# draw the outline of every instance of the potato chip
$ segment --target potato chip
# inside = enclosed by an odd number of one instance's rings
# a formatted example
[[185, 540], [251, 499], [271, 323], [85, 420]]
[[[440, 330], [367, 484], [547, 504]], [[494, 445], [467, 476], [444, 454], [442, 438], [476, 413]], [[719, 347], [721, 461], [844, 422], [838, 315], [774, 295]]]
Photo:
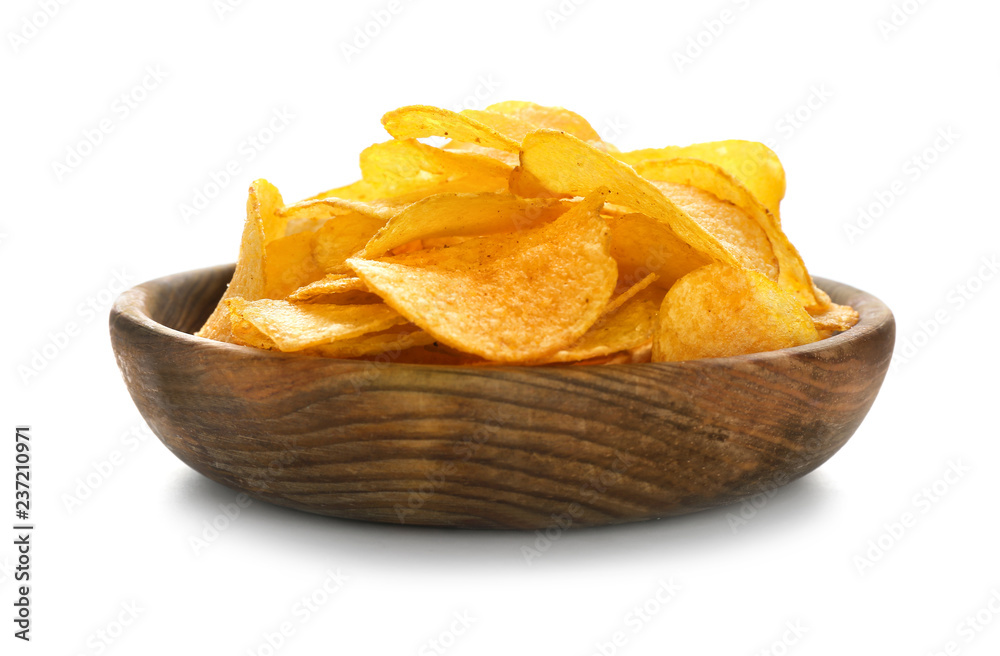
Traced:
[[442, 148], [448, 152], [467, 152], [496, 159], [511, 169], [517, 166], [519, 162], [519, 152], [511, 152], [485, 147], [479, 145], [460, 142], [450, 142]]
[[817, 286], [818, 306], [806, 309], [812, 317], [817, 329], [823, 333], [832, 333], [844, 331], [856, 325], [860, 318], [858, 313], [854, 308], [833, 303], [828, 295]]
[[282, 299], [295, 290], [320, 278], [324, 274], [312, 254], [312, 245], [314, 234], [309, 232], [303, 232], [274, 240], [265, 246], [265, 288], [261, 298]]
[[[312, 229], [318, 228], [323, 222], [337, 216], [350, 215], [361, 215], [376, 219], [389, 220], [398, 210], [378, 204], [334, 197], [329, 197], [322, 199], [304, 201], [287, 206], [280, 210], [279, 214], [285, 217], [289, 223], [294, 221], [307, 226], [310, 222], [316, 224]], [[286, 228], [286, 235], [293, 234]]]
[[[276, 188], [265, 180], [256, 180], [250, 187], [247, 203], [247, 214], [238, 258], [233, 278], [223, 296], [223, 300], [236, 296], [252, 300], [259, 299], [264, 295], [266, 282], [266, 267], [265, 246], [269, 237], [284, 231], [284, 221], [277, 216], [277, 210], [284, 205], [280, 195]], [[232, 335], [228, 312], [221, 301], [196, 336], [223, 341], [232, 341]]]
[[635, 165], [636, 171], [647, 178], [698, 187], [746, 211], [766, 234], [778, 263], [779, 275], [777, 280], [782, 287], [796, 295], [805, 308], [823, 308], [827, 306], [822, 301], [800, 255], [782, 230], [779, 221], [747, 188], [717, 165], [693, 159], [680, 158], [671, 160], [646, 160]]
[[227, 308], [235, 321], [247, 321], [269, 339], [283, 352], [297, 351], [384, 330], [405, 323], [405, 319], [386, 305], [332, 305], [293, 303], [287, 301], [266, 299], [251, 302], [237, 296], [226, 300]]
[[365, 246], [363, 257], [370, 259], [382, 255], [392, 249], [415, 240], [452, 236], [477, 236], [500, 232], [510, 232], [531, 227], [545, 221], [553, 219], [565, 209], [559, 202], [550, 200], [518, 198], [508, 193], [496, 193], [488, 192], [477, 194], [436, 194], [411, 205], [388, 221]]
[[437, 148], [411, 139], [399, 139], [372, 145], [361, 153], [360, 160], [363, 180], [317, 194], [303, 202], [333, 198], [363, 202], [375, 205], [386, 204], [398, 207], [414, 202], [431, 193], [459, 192], [501, 191], [507, 189], [507, 179], [512, 169], [511, 164], [485, 154]]
[[542, 130], [527, 136], [522, 145], [521, 168], [547, 189], [559, 193], [586, 195], [602, 185], [610, 188], [609, 202], [626, 206], [663, 222], [682, 240], [710, 260], [738, 266], [738, 261], [722, 244], [668, 198], [649, 181], [642, 178], [629, 166], [580, 140], [565, 133]]
[[295, 290], [288, 295], [287, 300], [292, 301], [308, 301], [318, 296], [330, 294], [338, 294], [353, 291], [360, 291], [367, 292], [368, 288], [361, 279], [352, 273], [347, 274], [328, 274], [317, 280]]
[[645, 160], [658, 160], [678, 158], [693, 158], [716, 165], [739, 182], [757, 198], [772, 215], [780, 221], [779, 205], [786, 192], [785, 172], [776, 154], [764, 144], [740, 139], [695, 144], [683, 147], [673, 146], [655, 149], [644, 149], [616, 154], [617, 158], [628, 164], [634, 165]]
[[461, 115], [472, 119], [495, 130], [516, 143], [518, 147], [508, 152], [519, 153], [520, 143], [526, 135], [538, 129], [539, 126], [515, 116], [491, 111], [472, 109], [465, 109], [461, 111]]
[[640, 289], [635, 285], [636, 291], [610, 312], [606, 313], [575, 343], [535, 364], [582, 361], [637, 349], [644, 344], [651, 343], [656, 329], [659, 308], [666, 292], [660, 288], [647, 286]]
[[258, 180], [252, 184], [251, 189], [256, 189], [257, 201], [264, 232], [264, 245], [284, 236], [287, 221], [281, 213], [284, 203], [282, 198], [277, 188], [265, 180]]
[[601, 137], [586, 119], [572, 111], [559, 107], [548, 107], [529, 102], [515, 101], [505, 101], [488, 106], [485, 111], [501, 114], [514, 118], [541, 128], [546, 128], [566, 132], [584, 141], [591, 142], [601, 142]]
[[[625, 281], [619, 276], [613, 296], [604, 309], [601, 316], [603, 317], [618, 309], [623, 304], [648, 287], [659, 278], [655, 273], [650, 273], [637, 282]], [[618, 290], [624, 287], [621, 291]]]
[[365, 180], [359, 180], [351, 184], [335, 188], [322, 192], [304, 200], [304, 202], [334, 198], [364, 202], [368, 202], [379, 198], [381, 194], [381, 190], [371, 183]]
[[777, 282], [779, 275], [778, 261], [766, 233], [750, 215], [739, 207], [721, 199], [712, 193], [686, 184], [675, 184], [670, 182], [654, 181], [654, 185], [668, 198], [720, 242], [731, 252], [742, 267], [753, 269]]
[[660, 308], [658, 330], [654, 339], [652, 359], [656, 362], [734, 356], [792, 347], [817, 341], [819, 336], [811, 318], [794, 297], [768, 278], [754, 271], [712, 263], [686, 275], [669, 290]]
[[[403, 324], [387, 329], [304, 349], [295, 353], [325, 357], [342, 358], [352, 358], [372, 356], [387, 353], [399, 353], [412, 348], [432, 344], [434, 340], [431, 336], [410, 324]], [[235, 309], [231, 309], [234, 340], [237, 344], [273, 351], [279, 351], [276, 343], [250, 322], [242, 318], [242, 307], [237, 301]]]
[[373, 145], [361, 153], [361, 166], [363, 179], [375, 189], [379, 197], [391, 197], [414, 192], [441, 193], [448, 191], [501, 191], [507, 189], [507, 180], [511, 171], [508, 166], [493, 158], [469, 152], [457, 152], [445, 150], [424, 144], [412, 139], [400, 139]]
[[[531, 130], [532, 126], [520, 123], [515, 119], [495, 114], [491, 116], [483, 112], [474, 113], [466, 112], [459, 113], [435, 107], [417, 105], [400, 108], [383, 115], [382, 124], [391, 135], [398, 139], [436, 137], [447, 137], [455, 141], [464, 142], [511, 152], [518, 152], [521, 138]], [[500, 130], [512, 131], [516, 135], [512, 138]]]
[[328, 273], [342, 273], [347, 271], [344, 265], [346, 259], [360, 252], [385, 223], [383, 219], [357, 214], [352, 214], [329, 219], [312, 237], [312, 255], [321, 270]]
[[387, 361], [396, 361], [401, 353], [409, 349], [425, 346], [433, 343], [434, 338], [427, 333], [411, 325], [407, 324], [384, 331], [371, 333], [307, 349], [302, 353], [337, 358], [354, 358], [367, 357], [384, 354], [394, 354]]
[[519, 165], [513, 169], [508, 180], [508, 186], [511, 193], [518, 196], [528, 198], [549, 198], [554, 199], [561, 198], [568, 199], [573, 197], [577, 194], [571, 193], [561, 193], [555, 192], [544, 186], [539, 178]]
[[228, 313], [233, 343], [239, 345], [274, 351], [279, 350], [273, 341], [251, 323], [243, 318], [240, 313], [244, 300], [239, 297], [222, 300], [220, 306]]
[[677, 280], [688, 273], [710, 262], [710, 260], [680, 239], [667, 224], [642, 214], [632, 213], [621, 217], [608, 219], [611, 230], [611, 254], [619, 264], [619, 277], [633, 283], [653, 273], [657, 276], [656, 285], [668, 289]]
[[328, 274], [315, 282], [301, 287], [290, 294], [286, 300], [297, 302], [348, 305], [356, 305], [382, 303], [382, 299], [367, 289], [367, 287], [353, 272], [348, 274]]
[[554, 221], [530, 230], [473, 239], [453, 247], [373, 260], [353, 258], [346, 263], [392, 307], [445, 345], [497, 362], [521, 362], [543, 358], [577, 340], [598, 319], [615, 286], [617, 268], [609, 253], [609, 229], [599, 214], [605, 190], [601, 190]]

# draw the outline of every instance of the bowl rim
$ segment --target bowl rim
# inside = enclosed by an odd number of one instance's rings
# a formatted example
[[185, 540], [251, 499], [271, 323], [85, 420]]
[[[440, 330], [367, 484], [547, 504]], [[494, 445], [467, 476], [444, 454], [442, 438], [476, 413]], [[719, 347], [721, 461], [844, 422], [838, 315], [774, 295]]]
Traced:
[[470, 368], [526, 372], [547, 372], [596, 367], [620, 370], [702, 365], [709, 363], [720, 366], [755, 363], [761, 364], [791, 356], [808, 356], [819, 355], [845, 348], [889, 328], [894, 331], [894, 317], [889, 307], [874, 295], [845, 283], [814, 276], [815, 284], [837, 302], [850, 305], [859, 312], [859, 321], [854, 327], [808, 344], [782, 349], [732, 356], [664, 362], [626, 363], [582, 366], [575, 363], [558, 363], [535, 365], [492, 363], [471, 365], [400, 363], [389, 360], [333, 358], [300, 353], [272, 351], [208, 339], [160, 323], [151, 317], [147, 307], [147, 294], [159, 287], [177, 286], [181, 280], [221, 274], [228, 269], [230, 279], [236, 266], [232, 263], [179, 272], [147, 280], [122, 292], [113, 303], [109, 318], [112, 329], [117, 321], [125, 321], [149, 333], [187, 343], [193, 347], [229, 350], [235, 355], [252, 355], [258, 358], [273, 358], [275, 362], [304, 359], [327, 363], [331, 366], [377, 363], [381, 367], [411, 370], [439, 370], [466, 371]]

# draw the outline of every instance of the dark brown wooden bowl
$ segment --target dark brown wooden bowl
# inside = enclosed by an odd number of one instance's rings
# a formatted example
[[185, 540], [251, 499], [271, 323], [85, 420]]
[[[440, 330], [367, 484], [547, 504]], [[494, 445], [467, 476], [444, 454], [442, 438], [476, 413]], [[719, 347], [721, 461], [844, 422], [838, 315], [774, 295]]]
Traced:
[[886, 374], [895, 340], [891, 311], [875, 297], [843, 284], [820, 279], [816, 281], [835, 301], [855, 306], [862, 318], [853, 329], [810, 345], [753, 355], [677, 363], [527, 367], [497, 366], [458, 367], [343, 360], [267, 352], [191, 336], [209, 315], [234, 272], [228, 265], [153, 279], [120, 295], [110, 315], [110, 329], [115, 356], [133, 400], [155, 434], [178, 458], [209, 478], [260, 500], [324, 515], [392, 523], [479, 528], [581, 527], [643, 520], [699, 511], [774, 489], [816, 469], [846, 443], [867, 414]]

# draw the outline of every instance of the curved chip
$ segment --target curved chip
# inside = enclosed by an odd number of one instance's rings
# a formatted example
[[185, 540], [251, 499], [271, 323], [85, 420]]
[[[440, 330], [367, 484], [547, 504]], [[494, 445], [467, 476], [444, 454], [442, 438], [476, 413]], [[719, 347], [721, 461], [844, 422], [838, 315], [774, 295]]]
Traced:
[[644, 214], [631, 213], [623, 216], [609, 219], [611, 230], [611, 254], [618, 263], [620, 277], [634, 282], [654, 273], [657, 277], [655, 284], [667, 290], [671, 285], [686, 274], [709, 263], [709, 259], [679, 238], [668, 225]]
[[370, 259], [415, 240], [454, 236], [478, 236], [500, 232], [508, 232], [525, 229], [554, 218], [565, 209], [563, 205], [554, 200], [518, 198], [508, 193], [501, 194], [489, 192], [477, 194], [439, 194], [428, 197], [409, 206], [389, 220], [365, 246], [363, 257]]
[[615, 157], [628, 164], [634, 165], [642, 161], [681, 158], [693, 158], [716, 165], [737, 180], [753, 194], [776, 219], [780, 220], [779, 206], [786, 192], [786, 178], [784, 170], [776, 154], [767, 146], [758, 142], [739, 140], [726, 140], [688, 145], [643, 149], [616, 154]]
[[[433, 106], [415, 105], [400, 108], [387, 113], [382, 117], [382, 124], [391, 135], [397, 139], [414, 138], [424, 138], [433, 136], [447, 137], [456, 141], [465, 142], [512, 152], [518, 152], [520, 138], [512, 138], [502, 133], [490, 125], [481, 121], [466, 113], [459, 113]], [[524, 133], [530, 130], [530, 126], [525, 126]], [[513, 119], [505, 119], [504, 123], [510, 123]]]
[[642, 287], [642, 282], [633, 287], [636, 291], [623, 300], [617, 307], [606, 313], [575, 343], [535, 364], [576, 362], [634, 350], [651, 341], [655, 333], [659, 308], [666, 291], [657, 287]]
[[[658, 279], [657, 273], [650, 273], [635, 282], [627, 280], [623, 280], [620, 274], [616, 286], [615, 294], [605, 307], [602, 313], [602, 318], [615, 311], [625, 303], [647, 288]], [[623, 291], [618, 291], [624, 287]]]
[[284, 235], [289, 236], [302, 232], [318, 230], [326, 221], [341, 216], [359, 215], [376, 220], [386, 221], [399, 211], [396, 207], [384, 205], [382, 201], [367, 202], [331, 197], [303, 201], [283, 208], [281, 214], [288, 220]]
[[372, 184], [364, 180], [358, 180], [356, 182], [319, 193], [302, 202], [306, 202], [316, 200], [321, 200], [330, 197], [367, 202], [375, 199], [379, 197], [379, 190]]
[[358, 291], [367, 292], [367, 286], [355, 274], [329, 274], [309, 284], [299, 287], [288, 295], [288, 301], [307, 301], [321, 295], [336, 294]]
[[858, 323], [860, 317], [858, 311], [851, 307], [833, 303], [828, 295], [822, 290], [816, 287], [817, 294], [819, 298], [819, 305], [814, 308], [806, 308], [812, 317], [818, 331], [826, 333], [840, 332], [849, 329]]
[[307, 354], [336, 358], [354, 358], [374, 356], [388, 353], [399, 354], [409, 349], [431, 344], [435, 341], [431, 335], [411, 325], [407, 324], [384, 331], [366, 334], [359, 337], [341, 340], [302, 351]]
[[[519, 117], [491, 111], [472, 109], [463, 109], [460, 114], [476, 121], [491, 128], [519, 145], [526, 135], [540, 128], [531, 122], [523, 120]], [[518, 148], [508, 152], [518, 153], [519, 147]]]
[[219, 304], [195, 336], [222, 341], [233, 341], [228, 312], [221, 301], [236, 296], [252, 300], [264, 297], [266, 282], [266, 266], [265, 247], [267, 242], [284, 232], [284, 220], [278, 216], [278, 209], [283, 206], [282, 198], [276, 187], [261, 178], [250, 185], [247, 203], [247, 213], [237, 262], [233, 277]]
[[763, 231], [769, 241], [778, 265], [778, 281], [784, 289], [796, 295], [805, 308], [826, 308], [828, 304], [823, 303], [800, 255], [783, 231], [777, 218], [742, 184], [718, 165], [691, 158], [679, 158], [668, 160], [649, 160], [638, 163], [634, 167], [638, 173], [649, 179], [696, 186], [746, 211]]
[[570, 134], [584, 141], [601, 141], [601, 137], [588, 121], [578, 114], [561, 107], [542, 106], [531, 102], [517, 101], [505, 101], [489, 105], [485, 111], [501, 114], [532, 124], [538, 127], [562, 131]]
[[[338, 340], [334, 342], [304, 349], [295, 353], [335, 358], [351, 358], [366, 357], [389, 353], [400, 354], [408, 349], [433, 344], [434, 338], [410, 324], [404, 324], [382, 331], [369, 333], [355, 337]], [[251, 323], [243, 319], [238, 312], [234, 315], [233, 326], [234, 341], [241, 345], [279, 352], [276, 343]]]
[[321, 271], [329, 273], [342, 273], [346, 259], [360, 252], [371, 239], [385, 224], [386, 219], [358, 214], [349, 214], [329, 219], [311, 238], [312, 255]]
[[521, 157], [521, 168], [537, 182], [553, 192], [580, 196], [589, 194], [599, 187], [606, 186], [610, 189], [609, 202], [628, 207], [663, 222], [682, 240], [710, 260], [738, 266], [738, 261], [721, 243], [661, 192], [655, 185], [640, 176], [628, 165], [568, 134], [549, 130], [541, 130], [525, 137]]
[[601, 189], [552, 222], [531, 230], [471, 239], [456, 246], [373, 260], [351, 258], [347, 263], [388, 305], [446, 345], [497, 362], [524, 362], [543, 358], [574, 342], [593, 325], [607, 303], [616, 283], [617, 266], [609, 254], [609, 229], [599, 213], [603, 201]]
[[279, 350], [287, 352], [301, 350], [388, 329], [406, 322], [397, 312], [384, 305], [334, 305], [291, 303], [287, 301], [266, 299], [251, 302], [237, 296], [226, 300], [225, 304], [234, 324], [240, 321], [247, 321], [274, 343]]
[[717, 264], [711, 264], [690, 273], [676, 283], [666, 295], [660, 308], [658, 329], [653, 344], [653, 361], [657, 362], [733, 356], [774, 350], [812, 343], [820, 338], [811, 318], [794, 297], [768, 278], [754, 271]]
[[753, 269], [777, 282], [779, 275], [778, 261], [767, 234], [749, 214], [739, 207], [723, 200], [710, 192], [694, 186], [654, 180], [655, 185], [666, 196], [714, 237], [721, 242], [743, 267]]
[[283, 299], [295, 290], [320, 278], [324, 273], [313, 257], [312, 250], [313, 232], [302, 232], [274, 240], [265, 246], [265, 288], [261, 296], [262, 298]]
[[398, 139], [370, 146], [362, 152], [360, 159], [363, 180], [372, 188], [379, 198], [391, 197], [416, 192], [475, 191], [501, 191], [507, 189], [507, 180], [512, 169], [497, 159], [470, 152], [449, 151], [418, 142], [414, 139]]

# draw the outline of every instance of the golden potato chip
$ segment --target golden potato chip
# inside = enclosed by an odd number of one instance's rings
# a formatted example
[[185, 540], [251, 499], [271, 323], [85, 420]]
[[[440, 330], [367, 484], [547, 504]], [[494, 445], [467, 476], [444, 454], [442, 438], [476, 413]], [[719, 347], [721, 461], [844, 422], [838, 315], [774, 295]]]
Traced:
[[651, 342], [655, 333], [659, 308], [666, 291], [657, 287], [650, 287], [638, 288], [639, 284], [633, 288], [638, 290], [610, 312], [605, 313], [577, 342], [534, 364], [582, 361], [629, 351]]
[[832, 333], [846, 330], [857, 324], [860, 318], [858, 312], [852, 307], [833, 303], [828, 295], [816, 286], [818, 301], [816, 307], [806, 309], [812, 317], [817, 329], [823, 333]]
[[657, 276], [656, 285], [668, 289], [677, 280], [688, 273], [710, 262], [710, 260], [679, 238], [667, 224], [643, 214], [631, 213], [618, 218], [610, 218], [611, 236], [611, 254], [619, 264], [619, 277], [633, 283], [653, 273]]
[[[695, 186], [746, 211], [764, 232], [771, 245], [779, 270], [778, 282], [784, 288], [795, 295], [806, 308], [824, 308], [828, 305], [823, 303], [800, 255], [784, 233], [777, 218], [742, 184], [720, 167], [714, 164], [694, 159], [680, 158], [671, 160], [647, 160], [634, 165], [637, 172], [650, 179]], [[750, 235], [753, 231], [743, 229], [744, 235]]]
[[325, 221], [338, 216], [360, 215], [375, 219], [387, 220], [395, 214], [397, 209], [380, 204], [334, 197], [328, 197], [323, 199], [302, 201], [285, 207], [278, 212], [289, 222], [285, 232], [285, 236], [306, 230], [317, 230]]
[[335, 198], [365, 202], [373, 201], [379, 198], [381, 194], [381, 190], [371, 183], [365, 180], [359, 180], [351, 184], [331, 189], [320, 193], [306, 199], [301, 202], [307, 202], [329, 198]]
[[250, 187], [247, 203], [247, 214], [238, 259], [233, 277], [219, 304], [195, 336], [222, 341], [232, 341], [232, 335], [228, 312], [221, 301], [236, 296], [252, 300], [259, 299], [264, 295], [266, 280], [265, 246], [270, 237], [284, 232], [284, 221], [277, 216], [277, 210], [284, 205], [280, 195], [276, 188], [264, 179], [255, 181]]
[[540, 127], [528, 121], [525, 121], [518, 117], [491, 111], [472, 109], [465, 109], [461, 111], [461, 115], [472, 119], [489, 127], [517, 143], [518, 147], [508, 152], [519, 153], [520, 143], [527, 134], [536, 130]]
[[275, 344], [282, 352], [296, 351], [387, 329], [406, 322], [399, 314], [385, 305], [330, 305], [295, 303], [281, 300], [264, 299], [255, 301], [248, 301], [239, 297], [233, 297], [226, 300], [227, 309], [231, 313], [234, 323], [238, 320], [249, 322]]
[[383, 299], [368, 290], [367, 286], [353, 272], [348, 274], [328, 274], [321, 279], [297, 289], [288, 296], [287, 300], [295, 302], [348, 305], [357, 305], [377, 303], [381, 303]]
[[453, 247], [373, 260], [353, 258], [346, 263], [388, 304], [445, 345], [497, 362], [522, 362], [546, 357], [581, 337], [599, 317], [615, 286], [617, 267], [609, 252], [609, 229], [599, 214], [605, 190], [600, 190], [552, 222], [530, 230], [472, 239]]
[[616, 154], [617, 158], [628, 164], [634, 165], [645, 160], [657, 160], [679, 158], [693, 158], [716, 165], [738, 181], [757, 198], [774, 217], [780, 220], [779, 205], [786, 192], [786, 179], [784, 170], [776, 154], [764, 144], [740, 139], [695, 144], [683, 147], [673, 146], [662, 148], [644, 149]]
[[575, 196], [575, 193], [557, 193], [544, 186], [539, 178], [519, 165], [512, 170], [508, 180], [508, 187], [510, 192], [518, 196], [528, 198], [563, 198], [567, 199]]
[[477, 119], [483, 115], [474, 117], [467, 112], [459, 113], [435, 107], [418, 105], [399, 108], [383, 115], [382, 124], [391, 135], [397, 139], [433, 137], [447, 137], [455, 141], [472, 143], [486, 147], [513, 152], [518, 152], [520, 138], [531, 130], [531, 126], [519, 126], [514, 119], [497, 115], [487, 119], [504, 127], [522, 133], [520, 137], [512, 138], [498, 131], [494, 126]]
[[517, 166], [519, 162], [519, 152], [513, 152], [480, 146], [481, 145], [461, 142], [450, 142], [443, 147], [447, 152], [457, 152], [461, 151], [468, 152], [496, 159], [511, 169]]
[[352, 273], [345, 274], [328, 274], [317, 280], [299, 288], [290, 293], [287, 298], [290, 301], [307, 301], [319, 296], [329, 294], [338, 294], [353, 291], [368, 291], [367, 287], [362, 280]]
[[614, 294], [602, 312], [602, 318], [618, 309], [623, 304], [648, 287], [658, 279], [657, 273], [650, 273], [636, 282], [624, 280], [619, 276]]
[[660, 308], [658, 330], [654, 339], [652, 359], [657, 362], [733, 356], [780, 349], [815, 342], [819, 336], [811, 318], [794, 297], [772, 281], [755, 271], [714, 264], [710, 264], [686, 275], [669, 290]]
[[284, 236], [287, 221], [281, 213], [284, 204], [281, 196], [277, 188], [265, 180], [258, 180], [252, 184], [251, 189], [256, 189], [257, 201], [264, 232], [264, 245], [274, 240]]
[[342, 340], [308, 349], [302, 353], [338, 358], [355, 358], [372, 356], [389, 353], [396, 354], [388, 361], [396, 361], [401, 353], [407, 350], [428, 345], [434, 343], [434, 337], [410, 324], [406, 324], [383, 331], [366, 334], [358, 337]]
[[507, 193], [496, 193], [489, 192], [477, 194], [436, 194], [411, 205], [390, 219], [365, 246], [363, 257], [370, 259], [382, 255], [392, 249], [415, 240], [451, 236], [474, 236], [525, 229], [554, 218], [565, 209], [559, 202], [545, 199], [522, 199]]
[[500, 191], [507, 189], [507, 181], [513, 165], [499, 158], [478, 152], [438, 148], [410, 139], [398, 139], [373, 145], [362, 152], [360, 158], [363, 180], [317, 194], [303, 202], [335, 198], [399, 208], [413, 202], [431, 193], [459, 192]]
[[602, 185], [610, 188], [609, 202], [626, 206], [663, 222], [682, 240], [710, 260], [738, 266], [738, 261], [720, 242], [671, 201], [654, 185], [640, 176], [630, 167], [607, 154], [568, 134], [549, 130], [542, 130], [529, 135], [524, 139], [521, 156], [521, 168], [546, 188], [558, 193], [586, 195]]
[[412, 139], [398, 139], [371, 146], [361, 153], [361, 166], [363, 179], [375, 189], [379, 198], [390, 197], [415, 192], [440, 193], [447, 191], [501, 191], [507, 189], [507, 180], [511, 171], [508, 166], [493, 158], [469, 152], [457, 152], [445, 150], [424, 144]]
[[753, 269], [777, 282], [779, 275], [778, 261], [766, 233], [750, 215], [739, 207], [720, 199], [711, 192], [692, 186], [654, 180], [654, 185], [667, 197], [726, 247], [742, 267]]
[[[411, 348], [432, 344], [434, 340], [431, 336], [410, 324], [404, 324], [387, 329], [304, 349], [295, 353], [337, 358], [353, 358], [371, 356], [387, 353], [400, 353]], [[242, 318], [240, 313], [242, 309], [237, 302], [238, 309], [234, 311], [232, 320], [234, 339], [237, 344], [274, 351], [279, 351], [276, 343], [250, 322]]]
[[234, 297], [230, 299], [226, 299], [219, 305], [228, 313], [231, 329], [232, 343], [239, 345], [274, 351], [279, 350], [273, 341], [255, 326], [245, 319], [234, 308], [242, 309], [243, 298]]
[[314, 233], [303, 232], [274, 240], [265, 246], [265, 288], [261, 298], [282, 299], [295, 290], [320, 278], [324, 274], [312, 255], [312, 244]]
[[325, 272], [341, 272], [346, 259], [361, 251], [376, 233], [383, 227], [385, 220], [379, 217], [372, 217], [359, 214], [353, 214], [336, 217], [329, 220], [316, 232], [312, 239], [312, 254], [321, 270]]
[[485, 111], [501, 114], [514, 118], [541, 128], [546, 128], [566, 132], [584, 141], [593, 142], [601, 142], [601, 137], [586, 119], [572, 111], [559, 107], [548, 107], [529, 102], [517, 101], [506, 101], [489, 105]]

